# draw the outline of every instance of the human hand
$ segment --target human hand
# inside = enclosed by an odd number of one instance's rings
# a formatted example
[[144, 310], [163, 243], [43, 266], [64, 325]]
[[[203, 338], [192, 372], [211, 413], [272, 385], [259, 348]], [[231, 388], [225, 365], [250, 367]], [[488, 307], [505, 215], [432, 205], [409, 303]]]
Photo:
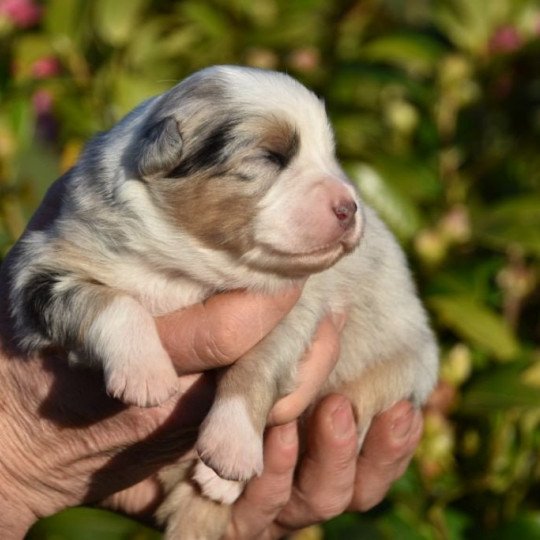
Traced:
[[[407, 402], [400, 402], [374, 419], [365, 439], [362, 451], [358, 455], [356, 427], [350, 404], [343, 396], [333, 395], [326, 398], [319, 404], [307, 423], [306, 453], [299, 458], [296, 421], [287, 420], [298, 416], [312, 396], [309, 391], [304, 392], [300, 384], [300, 392], [296, 392], [278, 402], [270, 415], [275, 424], [288, 423], [267, 429], [265, 444], [265, 467], [262, 475], [250, 481], [241, 497], [233, 506], [232, 517], [226, 539], [230, 540], [267, 539], [278, 538], [295, 530], [330, 519], [345, 511], [366, 511], [381, 501], [394, 481], [401, 476], [408, 466], [422, 433], [422, 414]], [[148, 478], [144, 482], [116, 494], [104, 501], [107, 506], [148, 520], [162, 498], [156, 478]], [[327, 319], [321, 325], [310, 353], [306, 357], [304, 366], [326, 359], [337, 358], [339, 350], [339, 330], [342, 322]], [[334, 363], [326, 361], [326, 365], [318, 370], [305, 369], [300, 375], [305, 384], [308, 379], [315, 383]]]
[[[9, 345], [12, 332], [7, 314], [9, 307], [5, 300], [0, 307], [0, 375], [4, 383], [2, 405], [0, 409], [0, 429], [3, 435], [0, 445], [0, 524], [5, 538], [20, 538], [36, 519], [74, 505], [104, 501], [131, 514], [147, 515], [160, 503], [161, 493], [155, 479], [158, 471], [169, 463], [193, 457], [192, 448], [197, 426], [205, 415], [213, 396], [213, 377], [202, 371], [228, 365], [252, 347], [278, 323], [294, 305], [300, 293], [298, 287], [276, 298], [237, 292], [220, 295], [186, 310], [156, 320], [160, 335], [180, 374], [180, 394], [162, 406], [150, 409], [128, 407], [106, 396], [101, 375], [93, 371], [69, 368], [63, 351], [52, 350], [33, 360], [19, 359]], [[269, 419], [275, 424], [290, 422], [302, 412], [317, 392], [336, 361], [339, 348], [338, 329], [341, 322], [328, 319], [320, 326], [318, 335], [300, 370], [300, 389], [276, 404]], [[249, 517], [261, 512], [270, 517], [265, 501], [272, 501], [276, 468], [288, 467], [289, 481], [296, 458], [296, 442], [280, 448], [279, 427], [269, 430], [266, 445], [267, 465], [263, 476], [254, 480], [235, 507], [231, 531], [248, 531]], [[276, 535], [279, 530], [294, 529], [319, 517], [307, 507], [299, 507], [297, 493], [303, 493], [325, 506], [324, 498], [310, 496], [310, 488], [301, 483], [288, 486], [289, 501], [283, 508], [284, 516], [291, 512], [297, 516], [267, 521], [266, 534]], [[45, 203], [32, 221], [32, 229], [44, 227], [55, 217], [54, 198], [61, 196], [62, 182], [54, 186]], [[331, 469], [334, 456], [324, 444], [324, 424], [315, 423], [309, 432], [316, 434], [308, 450], [320, 448], [319, 460]], [[380, 493], [383, 476], [362, 484]], [[7, 298], [5, 275], [0, 275], [0, 298]], [[305, 456], [299, 467], [304, 470]]]
[[308, 423], [306, 453], [298, 460], [298, 439], [295, 422], [268, 430], [265, 442], [265, 466], [263, 474], [250, 482], [233, 508], [232, 519], [226, 536], [226, 540], [275, 539], [307, 526], [328, 520], [346, 511], [367, 511], [382, 500], [393, 482], [403, 474], [409, 463], [421, 436], [423, 423], [421, 412], [405, 401], [398, 403], [374, 419], [366, 437], [361, 451], [358, 456], [356, 427], [349, 402], [342, 396], [331, 394], [320, 403]]
[[[70, 368], [62, 351], [52, 350], [37, 358], [24, 360], [15, 356], [9, 345], [10, 323], [4, 304], [0, 316], [0, 375], [4, 382], [3, 395], [5, 406], [0, 412], [0, 426], [3, 436], [0, 446], [0, 491], [5, 511], [0, 513], [0, 525], [15, 538], [20, 538], [31, 524], [38, 518], [81, 503], [96, 503], [133, 485], [136, 496], [120, 505], [124, 511], [136, 512], [143, 500], [147, 512], [158, 504], [160, 494], [155, 481], [156, 474], [163, 466], [180, 459], [190, 459], [197, 426], [205, 415], [213, 396], [212, 375], [201, 374], [201, 370], [227, 365], [254, 345], [292, 308], [300, 293], [299, 287], [276, 297], [235, 292], [216, 296], [207, 302], [157, 320], [162, 340], [181, 373], [180, 380], [181, 393], [160, 407], [145, 410], [127, 406], [107, 397], [100, 374], [89, 370]], [[323, 381], [338, 356], [327, 354], [329, 348], [337, 352], [335, 344], [316, 345], [328, 339], [331, 323], [323, 323], [319, 336], [303, 365], [308, 367], [300, 373], [316, 373], [305, 377], [297, 396], [289, 395], [290, 406], [281, 405], [275, 418], [279, 422], [299, 415], [311, 399], [312, 388], [305, 390], [306, 382]]]

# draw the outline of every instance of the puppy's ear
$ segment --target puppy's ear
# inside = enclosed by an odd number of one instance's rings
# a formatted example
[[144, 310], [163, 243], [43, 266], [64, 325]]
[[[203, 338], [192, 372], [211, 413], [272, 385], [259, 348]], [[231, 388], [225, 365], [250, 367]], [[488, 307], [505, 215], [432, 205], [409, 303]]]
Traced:
[[182, 150], [182, 141], [177, 120], [173, 117], [169, 116], [159, 121], [148, 128], [144, 133], [140, 142], [141, 145], [138, 152], [138, 161], [137, 165], [139, 174], [144, 178], [152, 178], [164, 176], [178, 164], [181, 158]]

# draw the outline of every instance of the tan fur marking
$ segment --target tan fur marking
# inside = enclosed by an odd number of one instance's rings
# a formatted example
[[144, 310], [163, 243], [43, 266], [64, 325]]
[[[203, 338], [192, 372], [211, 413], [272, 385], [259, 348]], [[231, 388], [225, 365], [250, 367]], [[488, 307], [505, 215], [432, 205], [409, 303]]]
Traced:
[[[239, 137], [244, 137], [247, 133], [252, 141], [241, 150], [236, 151], [224, 165], [182, 180], [153, 182], [149, 187], [159, 204], [176, 223], [199, 239], [204, 244], [215, 249], [225, 250], [236, 256], [240, 256], [254, 246], [252, 234], [252, 222], [256, 214], [256, 205], [275, 181], [278, 173], [266, 164], [253, 159], [258, 150], [276, 152], [285, 156], [294, 150], [296, 138], [294, 128], [287, 122], [278, 118], [263, 118], [253, 117], [238, 127]], [[249, 179], [238, 179], [242, 175], [246, 175]]]
[[250, 225], [255, 215], [255, 208], [258, 198], [244, 194], [239, 190], [234, 190], [231, 184], [239, 181], [232, 178], [212, 178], [201, 176], [202, 177], [186, 179], [181, 189], [167, 188], [159, 188], [159, 196], [162, 206], [169, 216], [181, 227], [211, 248], [229, 251], [235, 255], [240, 255], [249, 249], [253, 244]]
[[348, 397], [352, 404], [359, 422], [370, 420], [376, 414], [387, 409], [406, 394], [408, 389], [414, 386], [410, 380], [415, 372], [411, 366], [414, 362], [405, 358], [397, 358], [390, 360], [382, 361], [375, 364], [366, 369], [359, 378], [341, 387], [333, 390]]

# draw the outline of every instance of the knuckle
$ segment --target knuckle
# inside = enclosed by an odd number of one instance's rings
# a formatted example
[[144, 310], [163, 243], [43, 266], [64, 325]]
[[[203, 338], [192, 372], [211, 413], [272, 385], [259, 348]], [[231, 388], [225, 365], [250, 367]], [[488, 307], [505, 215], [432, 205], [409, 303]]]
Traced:
[[230, 330], [229, 328], [217, 328], [208, 333], [208, 334], [204, 340], [204, 348], [201, 352], [204, 358], [211, 361], [224, 366], [229, 364], [236, 359], [234, 356], [233, 349], [234, 339]]

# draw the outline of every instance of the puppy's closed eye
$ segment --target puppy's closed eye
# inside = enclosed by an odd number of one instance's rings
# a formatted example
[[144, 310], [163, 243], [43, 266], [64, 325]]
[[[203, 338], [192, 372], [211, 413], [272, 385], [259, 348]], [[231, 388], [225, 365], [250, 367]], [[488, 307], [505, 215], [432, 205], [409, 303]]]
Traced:
[[263, 158], [266, 162], [271, 164], [281, 169], [285, 168], [290, 160], [284, 154], [277, 151], [269, 150], [265, 150], [263, 154]]

